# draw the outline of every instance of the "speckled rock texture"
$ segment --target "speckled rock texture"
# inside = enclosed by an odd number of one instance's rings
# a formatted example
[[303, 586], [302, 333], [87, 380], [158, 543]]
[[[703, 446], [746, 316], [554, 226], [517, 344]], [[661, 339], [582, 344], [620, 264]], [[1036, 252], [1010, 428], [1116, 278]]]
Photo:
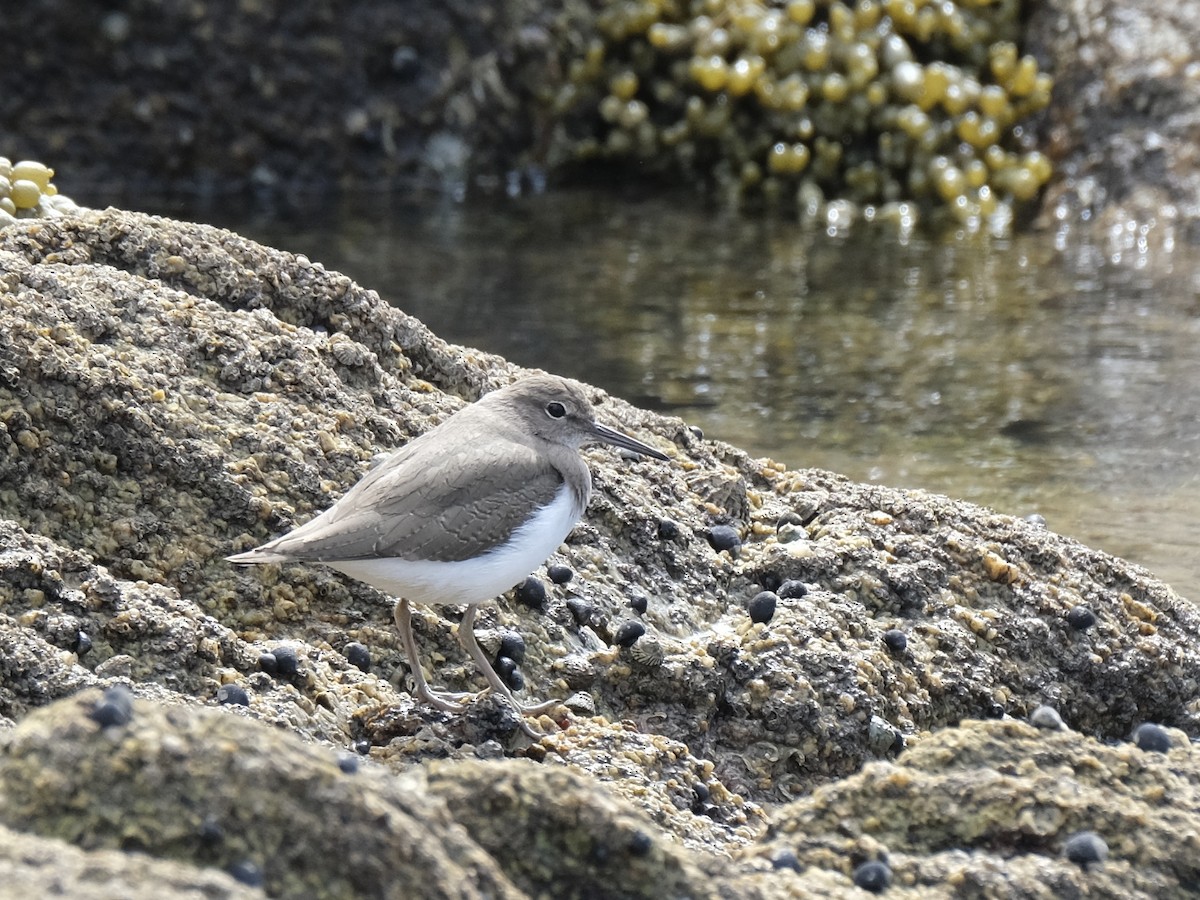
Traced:
[[[869, 763], [861, 772], [774, 812], [770, 837], [747, 855], [776, 860], [781, 852], [793, 852], [804, 866], [822, 867], [822, 859], [885, 857], [912, 895], [944, 896], [948, 887], [959, 897], [1076, 896], [1130, 897], [1187, 896], [1200, 886], [1200, 755], [1184, 734], [1174, 733], [1174, 748], [1166, 754], [1143, 751], [1128, 743], [1105, 745], [1072, 731], [1046, 733], [1019, 721], [974, 722], [934, 734], [896, 761]], [[1098, 826], [1111, 851], [1109, 861], [1084, 871], [1061, 855], [1064, 836]]]
[[[696, 436], [682, 421], [637, 410], [596, 391], [601, 417], [665, 450], [673, 462], [634, 461], [602, 448], [588, 453], [596, 488], [587, 516], [548, 563], [571, 566], [570, 581], [551, 583], [540, 609], [506, 598], [480, 611], [479, 638], [486, 648], [514, 631], [526, 641], [524, 696], [566, 701], [539, 721], [544, 738], [530, 743], [506, 709], [483, 696], [454, 716], [413, 703], [386, 596], [315, 566], [237, 570], [222, 561], [320, 511], [365, 471], [376, 453], [399, 445], [518, 372], [501, 359], [441, 342], [417, 321], [320, 265], [213, 228], [113, 210], [11, 227], [0, 235], [0, 719], [0, 825], [95, 852], [136, 851], [183, 866], [260, 872], [271, 896], [381, 896], [402, 878], [409, 896], [852, 896], [855, 866], [887, 857], [900, 896], [1182, 896], [1197, 874], [1163, 847], [1194, 840], [1196, 763], [1187, 739], [1200, 733], [1200, 613], [1145, 571], [1025, 522], [939, 496], [861, 485], [820, 470], [793, 471]], [[455, 640], [457, 610], [417, 609], [415, 627], [435, 683], [459, 690], [481, 687]], [[138, 699], [129, 725], [101, 727], [86, 715], [97, 688], [129, 683]], [[1084, 829], [1103, 836], [1111, 856], [1085, 870], [1060, 858], [1066, 837]], [[1179, 729], [1166, 757], [1134, 749], [1127, 737], [1144, 720]], [[1055, 707], [1072, 731], [1037, 732], [1020, 723], [1040, 703]], [[764, 589], [780, 596], [769, 622], [752, 622], [746, 604]], [[709, 539], [718, 525], [733, 529], [741, 546], [717, 552]], [[250, 705], [217, 706], [221, 687], [243, 688]], [[628, 648], [615, 640], [631, 620], [647, 632]], [[369, 648], [367, 672], [345, 658], [352, 642]], [[294, 672], [265, 662], [287, 649], [298, 661]], [[363, 755], [357, 775], [343, 771], [338, 760]]]
[[0, 883], [8, 897], [41, 897], [68, 896], [82, 900], [124, 900], [135, 897], [158, 897], [169, 900], [261, 900], [265, 895], [261, 889], [245, 885], [227, 874], [215, 871], [208, 865], [196, 866], [137, 853], [128, 853], [115, 850], [82, 850], [62, 840], [32, 834], [0, 826]]

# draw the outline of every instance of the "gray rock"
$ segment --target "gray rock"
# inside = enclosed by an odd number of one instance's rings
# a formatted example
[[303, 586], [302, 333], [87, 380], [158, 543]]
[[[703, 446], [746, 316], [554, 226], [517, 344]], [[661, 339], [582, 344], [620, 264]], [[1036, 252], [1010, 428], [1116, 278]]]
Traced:
[[236, 900], [261, 900], [265, 895], [261, 890], [247, 887], [225, 873], [175, 860], [104, 849], [83, 850], [64, 841], [15, 830], [0, 825], [0, 881], [9, 897], [49, 897], [67, 894], [75, 900]]
[[1050, 227], [1066, 227], [1103, 234], [1130, 221], [1142, 227], [1119, 238], [1135, 250], [1138, 241], [1156, 246], [1181, 234], [1200, 240], [1200, 142], [1200, 84], [1194, 75], [1200, 36], [1200, 18], [1194, 5], [1157, 3], [1152, 0], [1047, 0], [1032, 7], [1026, 34], [1029, 50], [1046, 62], [1055, 79], [1054, 100], [1034, 130], [1039, 143], [1050, 150], [1057, 171], [1043, 202], [1043, 222]]
[[[247, 853], [298, 830], [342, 842], [378, 809], [390, 824], [361, 845], [385, 854], [413, 830], [443, 837], [462, 851], [439, 853], [423, 835], [406, 856], [438, 874], [408, 884], [431, 897], [468, 864], [498, 895], [569, 893], [623, 883], [615, 865], [701, 896], [837, 896], [850, 891], [850, 859], [876, 859], [884, 849], [897, 878], [891, 892], [914, 882], [905, 872], [942, 873], [949, 880], [966, 852], [1010, 854], [1005, 872], [1032, 891], [1046, 878], [1080, 879], [1051, 856], [1071, 832], [1088, 826], [1063, 812], [1028, 826], [1022, 810], [1039, 807], [1052, 782], [996, 773], [1020, 770], [1025, 734], [1055, 748], [1063, 768], [1089, 772], [1090, 761], [1141, 721], [1199, 734], [1200, 614], [1147, 572], [1018, 519], [921, 492], [857, 484], [823, 471], [781, 471], [719, 441], [690, 441], [676, 464], [632, 467], [613, 454], [593, 453], [598, 491], [560, 558], [586, 587], [598, 627], [606, 629], [628, 616], [627, 597], [651, 597], [642, 620], [670, 651], [652, 670], [602, 643], [583, 644], [575, 619], [556, 597], [544, 612], [508, 600], [482, 610], [480, 628], [520, 632], [529, 652], [522, 664], [530, 697], [563, 696], [585, 686], [595, 702], [596, 717], [541, 718], [546, 738], [529, 746], [487, 696], [453, 716], [415, 704], [390, 678], [402, 665], [388, 598], [314, 566], [243, 573], [223, 562], [323, 508], [387, 449], [432, 425], [517, 371], [503, 360], [443, 343], [416, 321], [337, 273], [219, 230], [114, 210], [12, 227], [0, 234], [0, 721], [15, 720], [0, 761], [0, 823], [24, 833], [67, 835], [80, 847], [132, 847], [180, 859], [179, 844], [201, 814], [161, 786], [178, 779], [180, 792], [263, 797], [253, 824], [239, 819], [222, 829], [235, 850], [263, 871], [267, 886], [292, 891], [280, 865]], [[876, 824], [924, 813], [934, 777], [911, 760], [962, 760], [945, 781], [947, 816], [996, 817], [995, 831], [949, 834], [947, 848]], [[677, 521], [683, 533], [704, 534], [713, 481], [741, 485], [732, 502], [746, 519], [739, 557], [713, 553], [704, 541], [664, 542], [655, 537], [658, 522]], [[449, 611], [417, 609], [416, 627], [439, 684], [477, 690], [472, 668], [457, 649]], [[1164, 781], [1152, 836], [1168, 847], [1173, 820], [1185, 835], [1198, 804], [1191, 786], [1200, 772], [1188, 745], [1169, 754], [1176, 781]], [[1143, 865], [1108, 865], [1086, 876], [1113, 879], [1113, 891], [1176, 891], [1197, 877], [1184, 863], [1138, 849]], [[124, 746], [62, 697], [128, 680], [137, 699]], [[532, 820], [556, 823], [558, 797], [587, 797], [610, 814], [587, 817], [566, 840], [591, 866], [539, 856], [539, 842], [566, 850]], [[740, 603], [767, 584], [803, 581], [805, 596], [780, 604], [767, 630], [750, 622]], [[1072, 722], [1073, 732], [1034, 732], [1021, 722], [957, 723], [1052, 702]], [[610, 398], [602, 405], [612, 424], [632, 432], [681, 435], [680, 421], [641, 412]], [[296, 864], [329, 891], [349, 881], [329, 848]], [[521, 855], [497, 853], [490, 814], [455, 782], [511, 817]], [[1128, 799], [1117, 782], [1098, 778], [1089, 807], [1119, 823]], [[287, 644], [303, 663], [291, 679], [258, 670], [263, 651]], [[792, 509], [813, 508], [804, 541], [781, 542], [774, 525]], [[791, 832], [796, 846], [774, 846], [791, 814], [765, 811], [767, 802], [805, 802], [803, 822]], [[250, 707], [210, 707], [221, 683], [250, 685]], [[1085, 602], [1110, 627], [1079, 632], [1067, 623], [1070, 608]], [[350, 779], [336, 766], [339, 752], [369, 744], [371, 760]], [[894, 762], [876, 762], [881, 729], [893, 731], [909, 747]], [[330, 651], [356, 641], [372, 650], [369, 674]], [[844, 868], [793, 835], [844, 843]], [[81, 810], [67, 822], [54, 780], [79, 792]], [[908, 646], [902, 655], [877, 640], [881, 630], [903, 626]], [[389, 784], [396, 776], [426, 785], [402, 805]], [[841, 797], [863, 793], [860, 836]], [[363, 877], [384, 879], [408, 863], [388, 857]], [[770, 865], [786, 848], [804, 863], [804, 873]], [[503, 747], [510, 758], [483, 765], [476, 746]], [[1161, 759], [1125, 744], [1155, 779]], [[474, 766], [435, 776], [430, 759]], [[93, 649], [80, 659], [71, 648], [80, 629]], [[348, 816], [343, 836], [318, 818]], [[155, 767], [137, 766], [124, 753], [151, 754]], [[555, 771], [540, 779], [520, 755]], [[885, 815], [870, 804], [896, 790]], [[705, 786], [702, 814], [694, 812], [697, 785]]]

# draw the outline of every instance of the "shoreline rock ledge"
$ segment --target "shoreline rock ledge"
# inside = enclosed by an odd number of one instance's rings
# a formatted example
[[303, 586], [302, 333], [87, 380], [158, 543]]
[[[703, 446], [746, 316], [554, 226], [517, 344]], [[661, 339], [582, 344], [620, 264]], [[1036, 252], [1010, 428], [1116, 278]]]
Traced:
[[[1200, 883], [1200, 611], [1146, 571], [1024, 521], [935, 495], [862, 484], [819, 470], [788, 470], [595, 391], [604, 418], [671, 453], [669, 466], [591, 451], [596, 490], [588, 515], [549, 563], [571, 569], [484, 612], [478, 637], [487, 648], [522, 648], [527, 695], [564, 698], [531, 744], [505, 710], [484, 697], [454, 717], [412, 703], [386, 597], [313, 566], [242, 573], [221, 560], [321, 510], [385, 450], [396, 447], [518, 372], [506, 360], [442, 342], [422, 324], [340, 274], [222, 230], [112, 209], [16, 224], [0, 233], [0, 879], [36, 896], [66, 890], [78, 897], [855, 897], [865, 885], [898, 897], [1185, 896]], [[415, 625], [441, 685], [478, 688], [454, 638], [457, 610], [420, 610]]]

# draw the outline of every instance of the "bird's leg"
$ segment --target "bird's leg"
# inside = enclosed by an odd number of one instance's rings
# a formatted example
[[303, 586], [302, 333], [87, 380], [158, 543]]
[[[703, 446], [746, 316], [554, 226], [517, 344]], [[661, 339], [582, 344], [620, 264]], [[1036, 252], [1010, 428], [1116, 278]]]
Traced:
[[525, 716], [538, 715], [551, 709], [558, 705], [558, 701], [551, 701], [530, 706], [524, 706], [518, 702], [508, 687], [496, 672], [475, 638], [473, 624], [477, 609], [477, 604], [470, 604], [467, 608], [460, 623], [458, 635], [461, 643], [493, 689], [507, 700], [514, 710], [522, 716], [521, 729], [530, 737], [536, 739], [544, 736], [523, 720]]
[[416, 641], [412, 629], [410, 603], [402, 598], [397, 601], [394, 610], [394, 617], [415, 683], [413, 696], [423, 702], [440, 710], [448, 712], [461, 712], [465, 706], [464, 701], [475, 698], [477, 695], [465, 692], [439, 692], [432, 689], [426, 680], [422, 670]]

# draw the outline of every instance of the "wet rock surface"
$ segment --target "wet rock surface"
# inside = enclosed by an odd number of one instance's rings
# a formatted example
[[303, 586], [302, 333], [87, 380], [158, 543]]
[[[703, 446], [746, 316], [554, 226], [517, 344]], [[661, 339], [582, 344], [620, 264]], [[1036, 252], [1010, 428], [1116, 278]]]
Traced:
[[[530, 744], [505, 709], [484, 697], [454, 716], [412, 703], [387, 597], [314, 566], [240, 572], [221, 561], [319, 512], [364, 472], [377, 452], [397, 446], [518, 371], [501, 359], [443, 343], [415, 320], [322, 266], [209, 227], [112, 210], [8, 227], [0, 242], [0, 722], [0, 825], [93, 851], [132, 850], [206, 870], [253, 865], [269, 895], [302, 896], [316, 885], [380, 897], [399, 878], [420, 896], [526, 895], [649, 896], [851, 896], [855, 868], [886, 857], [894, 893], [949, 897], [961, 884], [1008, 885], [1014, 896], [1089, 890], [1096, 896], [1181, 892], [1198, 877], [1152, 841], [1191, 841], [1198, 705], [1200, 614], [1147, 572], [1027, 522], [933, 495], [863, 485], [817, 470], [793, 471], [697, 436], [682, 423], [601, 396], [600, 416], [672, 454], [668, 465], [590, 450], [596, 490], [588, 514], [548, 564], [570, 566], [574, 577], [558, 584], [541, 572], [546, 600], [533, 608], [509, 596], [480, 612], [480, 633], [521, 635], [527, 698], [573, 698], [539, 720], [546, 737]], [[413, 623], [438, 685], [478, 690], [471, 665], [456, 648], [454, 609], [417, 609]], [[129, 683], [135, 698], [129, 722], [104, 726], [87, 714], [100, 688]], [[1063, 842], [1091, 830], [1108, 844], [1108, 859], [1083, 868], [1062, 856]], [[1147, 720], [1175, 735], [1166, 754], [1141, 751], [1128, 738]], [[1086, 783], [1086, 804], [1043, 798], [1069, 771]], [[1070, 730], [1042, 731], [1016, 721], [1052, 705]], [[752, 622], [746, 603], [766, 589], [779, 596], [770, 621]], [[617, 640], [636, 597], [646, 632], [626, 648]], [[718, 551], [706, 537], [716, 525], [734, 529], [741, 543]], [[223, 684], [244, 688], [250, 706], [217, 704]], [[1096, 617], [1086, 630], [1071, 624], [1080, 605]], [[222, 836], [219, 851], [206, 844], [208, 815]], [[350, 662], [364, 646], [372, 654], [369, 672]], [[356, 774], [338, 760], [365, 752]], [[1134, 815], [1156, 824], [1135, 836]], [[930, 820], [915, 833], [894, 825]]]

